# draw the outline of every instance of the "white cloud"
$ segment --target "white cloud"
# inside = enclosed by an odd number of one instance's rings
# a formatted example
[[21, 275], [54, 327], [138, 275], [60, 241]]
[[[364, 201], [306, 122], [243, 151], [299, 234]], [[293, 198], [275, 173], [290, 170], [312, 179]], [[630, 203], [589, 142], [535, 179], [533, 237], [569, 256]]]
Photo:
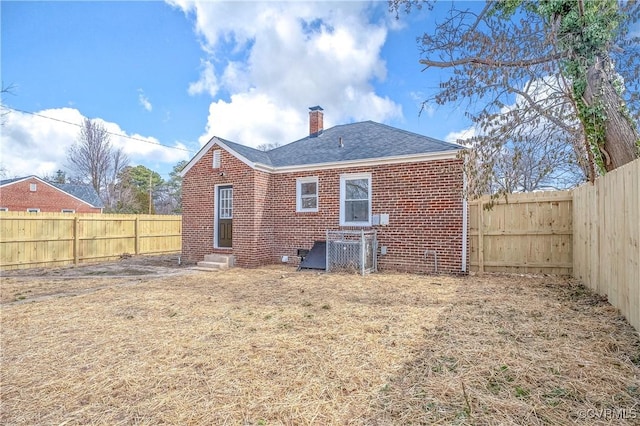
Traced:
[[[353, 2], [194, 2], [172, 1], [173, 4], [195, 19], [195, 30], [201, 36], [203, 49], [208, 56], [199, 80], [189, 86], [189, 94], [208, 92], [212, 96], [206, 133], [201, 138], [201, 143], [215, 135], [251, 146], [269, 142], [289, 142], [308, 135], [308, 106], [321, 105], [325, 110], [325, 126], [359, 120], [388, 121], [402, 116], [401, 105], [374, 92], [373, 81], [386, 79], [386, 65], [380, 54], [387, 36], [388, 22], [372, 22], [372, 8], [381, 7], [379, 3]], [[224, 93], [224, 99], [215, 97]]]
[[[230, 103], [220, 100], [211, 104], [209, 110], [209, 121], [206, 132], [200, 139], [200, 144], [203, 145], [214, 135], [255, 147], [261, 144], [278, 142], [287, 143], [305, 137], [306, 133], [298, 131], [302, 127], [307, 126], [307, 121], [302, 120], [296, 109], [284, 109], [274, 104], [265, 94], [250, 91], [232, 96]], [[211, 129], [212, 122], [216, 122], [216, 130]]]
[[434, 116], [436, 109], [432, 102], [426, 102], [425, 99], [427, 95], [420, 91], [411, 91], [409, 94], [410, 97], [415, 104], [416, 110], [423, 114], [427, 116], [425, 117], [431, 118]]
[[[66, 152], [76, 139], [78, 134], [79, 128], [75, 126], [37, 116], [14, 111], [11, 111], [5, 118], [5, 122], [0, 136], [2, 151], [0, 161], [10, 177], [30, 175], [37, 175], [54, 174], [56, 170], [63, 169], [66, 162]], [[37, 114], [72, 123], [81, 124], [83, 119], [78, 110], [70, 108], [55, 109], [41, 111]]]
[[449, 132], [445, 138], [445, 141], [450, 142], [462, 144], [465, 145], [464, 140], [465, 141], [473, 137], [478, 135], [475, 127], [471, 127], [459, 131]]
[[147, 97], [142, 89], [138, 89], [138, 97], [140, 105], [142, 105], [145, 110], [150, 112], [151, 110], [152, 112], [153, 107], [151, 103]]
[[110, 134], [110, 141], [113, 147], [122, 149], [125, 154], [129, 157], [132, 165], [142, 164], [152, 169], [155, 168], [148, 165], [152, 162], [158, 165], [165, 163], [172, 166], [179, 161], [185, 159], [189, 159], [191, 154], [185, 150], [186, 146], [182, 143], [178, 142], [174, 143], [171, 147], [160, 145], [160, 141], [153, 137], [140, 135], [136, 133], [132, 134], [127, 134], [118, 124], [111, 122], [107, 122], [99, 118], [95, 120], [100, 122]]
[[[53, 174], [59, 169], [66, 170], [69, 176], [74, 173], [67, 169], [67, 150], [77, 140], [81, 124], [85, 117], [75, 108], [59, 108], [40, 111], [34, 115], [13, 111], [4, 117], [5, 121], [0, 137], [0, 164], [7, 172], [7, 177], [22, 176], [34, 174], [40, 176]], [[122, 148], [129, 157], [132, 165], [142, 164], [154, 170], [160, 167], [170, 168], [179, 161], [191, 157], [189, 152], [157, 145], [158, 141], [154, 138], [136, 134], [127, 135], [118, 124], [97, 119], [111, 133], [110, 140], [114, 147]], [[177, 142], [173, 146], [180, 148], [185, 148], [184, 144]], [[116, 135], [128, 136], [134, 139]]]
[[215, 69], [213, 65], [210, 61], [202, 61], [202, 68], [200, 79], [196, 82], [190, 83], [188, 90], [189, 95], [193, 95], [207, 93], [212, 97], [215, 97], [219, 89], [217, 78], [215, 74]]

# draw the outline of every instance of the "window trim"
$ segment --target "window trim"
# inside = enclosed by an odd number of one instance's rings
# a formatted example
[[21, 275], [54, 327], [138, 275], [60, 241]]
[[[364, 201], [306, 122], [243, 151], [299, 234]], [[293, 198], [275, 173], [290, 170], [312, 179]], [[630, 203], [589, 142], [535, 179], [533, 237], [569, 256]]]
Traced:
[[0, 207], [0, 212], [8, 212], [9, 210], [9, 208], [7, 207]]
[[[232, 204], [233, 202], [234, 186], [230, 184], [214, 184], [214, 220], [213, 245], [214, 249], [223, 250], [227, 250], [232, 251], [234, 247], [221, 247], [218, 245], [219, 223], [219, 202], [220, 204], [219, 195], [219, 191], [220, 187], [228, 187], [233, 191], [231, 192], [232, 198]], [[233, 203], [232, 205], [231, 219], [233, 220]]]
[[[344, 174], [340, 175], [340, 195], [339, 218], [340, 226], [371, 226], [372, 220], [372, 173], [353, 173], [351, 174]], [[346, 182], [349, 180], [355, 180], [357, 179], [368, 179], [368, 221], [358, 221], [360, 222], [351, 221], [347, 222], [345, 219], [346, 211], [345, 213], [346, 199]]]
[[37, 184], [35, 183], [30, 183], [29, 186], [30, 184], [29, 188], [30, 192], [37, 192]]
[[40, 209], [38, 208], [28, 208], [25, 210], [29, 213], [40, 213]]
[[61, 209], [61, 213], [74, 213], [76, 212], [75, 209]]
[[[296, 179], [296, 212], [303, 213], [311, 213], [319, 211], [319, 180], [317, 176], [308, 176], [306, 177], [301, 177]], [[316, 191], [315, 195], [316, 201], [316, 208], [304, 208], [302, 205], [302, 183], [316, 183]]]

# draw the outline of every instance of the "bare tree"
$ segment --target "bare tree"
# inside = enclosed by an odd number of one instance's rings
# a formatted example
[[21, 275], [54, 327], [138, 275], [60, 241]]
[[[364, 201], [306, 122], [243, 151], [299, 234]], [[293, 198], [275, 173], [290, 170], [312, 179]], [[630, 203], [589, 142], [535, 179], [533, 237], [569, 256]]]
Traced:
[[98, 193], [108, 207], [113, 200], [110, 195], [110, 189], [119, 171], [128, 164], [128, 159], [121, 149], [115, 149], [111, 144], [108, 132], [100, 123], [85, 118], [78, 139], [68, 150], [67, 157], [73, 171], [81, 178], [88, 181]]
[[[478, 130], [471, 142], [474, 148], [488, 152], [502, 152], [502, 148], [514, 141], [524, 140], [531, 133], [547, 135], [547, 141], [559, 138], [573, 148], [573, 155], [566, 161], [576, 160], [590, 178], [638, 158], [638, 120], [640, 112], [637, 86], [640, 75], [639, 38], [629, 34], [629, 24], [640, 15], [640, 7], [636, 2], [619, 3], [615, 0], [573, 0], [543, 1], [514, 0], [503, 2], [487, 1], [484, 5], [476, 3], [442, 3], [449, 10], [445, 17], [418, 40], [425, 70], [436, 68], [450, 71], [448, 77], [422, 105], [468, 102], [466, 113]], [[476, 186], [470, 190], [474, 196], [482, 194], [495, 169], [491, 164], [477, 169], [478, 162], [472, 161], [471, 177]], [[436, 1], [393, 0], [390, 7], [397, 12], [404, 7], [407, 11], [416, 6], [436, 7]], [[487, 157], [481, 152], [478, 157]]]
[[261, 151], [268, 151], [272, 150], [281, 146], [282, 145], [278, 142], [273, 142], [275, 143], [264, 143], [257, 146], [256, 149], [260, 150]]
[[129, 164], [128, 158], [121, 148], [112, 149], [112, 164], [106, 185], [106, 189], [105, 194], [106, 198], [105, 205], [110, 208], [114, 208], [117, 203], [123, 201], [118, 198], [121, 193], [118, 189], [116, 184], [121, 173]]
[[9, 109], [5, 108], [4, 97], [8, 94], [14, 94], [13, 90], [15, 89], [15, 85], [11, 84], [5, 87], [3, 83], [0, 92], [0, 125], [3, 126], [5, 125], [5, 118], [9, 113]]
[[585, 175], [576, 162], [574, 150], [562, 140], [541, 141], [540, 136], [533, 135], [520, 141], [508, 144], [489, 159], [483, 159], [484, 164], [493, 164], [493, 178], [488, 193], [503, 193], [526, 192], [548, 189], [568, 189], [585, 180]]

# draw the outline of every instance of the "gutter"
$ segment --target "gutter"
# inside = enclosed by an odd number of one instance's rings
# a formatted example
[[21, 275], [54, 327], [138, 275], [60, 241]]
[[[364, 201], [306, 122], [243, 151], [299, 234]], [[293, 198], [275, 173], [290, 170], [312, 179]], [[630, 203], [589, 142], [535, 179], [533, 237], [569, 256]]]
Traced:
[[433, 153], [423, 154], [411, 154], [411, 155], [353, 160], [325, 163], [319, 163], [303, 165], [281, 166], [271, 166], [260, 163], [256, 163], [248, 164], [257, 170], [272, 173], [285, 173], [322, 170], [344, 168], [393, 164], [440, 160], [455, 159], [460, 150], [452, 150], [448, 151], [441, 151]]
[[462, 272], [467, 274], [467, 267], [468, 233], [468, 202], [466, 196], [467, 182], [466, 173], [463, 172], [463, 196], [462, 203], [463, 201], [462, 234]]

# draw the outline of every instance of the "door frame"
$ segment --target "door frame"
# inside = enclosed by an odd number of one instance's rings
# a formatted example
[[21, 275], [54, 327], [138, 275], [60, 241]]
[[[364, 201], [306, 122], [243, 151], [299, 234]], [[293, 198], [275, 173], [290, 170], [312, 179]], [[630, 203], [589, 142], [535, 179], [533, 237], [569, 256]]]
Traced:
[[[220, 188], [232, 188], [232, 203], [234, 198], [233, 193], [233, 184], [214, 184], [214, 226], [213, 245], [214, 249], [227, 250], [233, 250], [233, 241], [232, 243], [232, 247], [221, 247], [218, 245], [219, 221], [219, 213], [219, 192]], [[232, 221], [233, 219], [233, 212], [232, 214]]]

